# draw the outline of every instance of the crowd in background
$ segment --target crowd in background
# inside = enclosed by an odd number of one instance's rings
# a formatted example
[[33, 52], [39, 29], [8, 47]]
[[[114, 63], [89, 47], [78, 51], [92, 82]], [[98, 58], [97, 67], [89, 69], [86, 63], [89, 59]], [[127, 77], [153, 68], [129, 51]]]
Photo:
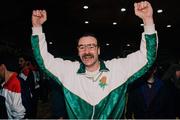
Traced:
[[[180, 85], [180, 62], [178, 59], [177, 62], [169, 62], [167, 67], [167, 64], [163, 65], [157, 61], [154, 65], [149, 71], [149, 72], [135, 82], [129, 85], [128, 89], [126, 105], [122, 118], [129, 119], [137, 119], [142, 118], [146, 119], [155, 118], [180, 118]], [[51, 104], [48, 104], [51, 109], [46, 113], [50, 113], [49, 118], [55, 118], [53, 119], [64, 118], [68, 118], [66, 110], [65, 103], [61, 87], [54, 81], [39, 69], [33, 57], [26, 54], [19, 54], [17, 57], [16, 65], [12, 66], [14, 64], [9, 64], [12, 68], [15, 66], [19, 66], [13, 71], [17, 73], [17, 78], [20, 82], [21, 90], [21, 96], [22, 104], [25, 110], [23, 114], [22, 113], [23, 118], [38, 118], [42, 117], [37, 115], [39, 111], [37, 109], [40, 102], [45, 103], [49, 102]], [[8, 118], [9, 114], [7, 111], [10, 109], [6, 107], [6, 102], [7, 98], [4, 98], [1, 94], [0, 99], [0, 118]], [[5, 84], [1, 79], [1, 93], [2, 89], [6, 88]], [[11, 62], [15, 63], [15, 61], [7, 60]], [[6, 57], [10, 60], [12, 58]], [[12, 100], [17, 98], [11, 98]], [[14, 115], [13, 118], [17, 118]], [[1, 58], [5, 56], [1, 56], [0, 60]]]
[[48, 50], [45, 31], [43, 33], [43, 25], [47, 19], [47, 14], [46, 10], [32, 10], [32, 29], [31, 44], [34, 55], [30, 55], [24, 51], [22, 54], [14, 55], [12, 53], [8, 54], [7, 49], [0, 52], [0, 105], [0, 118], [7, 119], [25, 119], [42, 118], [37, 114], [48, 106], [43, 106], [39, 107], [40, 103], [46, 103], [50, 101], [50, 104], [46, 104], [52, 108], [44, 114], [51, 114], [47, 118], [61, 119], [72, 118], [76, 119], [87, 118], [92, 119], [96, 118], [105, 119], [111, 118], [138, 119], [155, 119], [171, 119], [180, 118], [180, 102], [180, 76], [179, 59], [177, 63], [169, 63], [168, 67], [164, 69], [163, 65], [156, 58], [161, 56], [157, 54], [158, 42], [158, 38], [153, 17], [153, 9], [151, 5], [148, 1], [141, 1], [134, 4], [134, 14], [143, 21], [144, 32], [142, 34], [142, 38], [139, 50], [130, 54], [125, 58], [120, 58], [104, 61], [99, 58], [100, 52], [100, 45], [97, 37], [93, 34], [84, 34], [78, 39], [77, 44], [78, 55], [81, 61], [82, 62], [65, 60], [61, 58], [55, 58]]
[[[65, 104], [62, 91], [60, 86], [55, 82], [39, 69], [33, 57], [30, 55], [22, 53], [15, 55], [16, 53], [11, 50], [13, 49], [6, 47], [8, 48], [2, 49], [0, 51], [1, 51], [0, 58], [1, 58], [0, 63], [0, 69], [1, 67], [0, 74], [0, 109], [0, 119], [5, 119], [9, 118], [14, 119], [24, 118], [25, 119], [42, 118], [44, 117], [40, 115], [39, 111], [41, 112], [44, 108], [40, 108], [39, 104], [44, 104], [49, 103], [46, 107], [50, 108], [50, 111], [45, 111], [50, 115], [47, 117], [56, 119], [59, 118], [67, 118], [67, 116], [65, 108]], [[6, 79], [6, 76], [11, 76], [13, 73], [13, 77]], [[6, 67], [6, 71], [2, 70], [4, 65]], [[7, 73], [11, 73], [11, 74], [5, 74]], [[38, 110], [38, 109], [42, 109], [42, 110]]]

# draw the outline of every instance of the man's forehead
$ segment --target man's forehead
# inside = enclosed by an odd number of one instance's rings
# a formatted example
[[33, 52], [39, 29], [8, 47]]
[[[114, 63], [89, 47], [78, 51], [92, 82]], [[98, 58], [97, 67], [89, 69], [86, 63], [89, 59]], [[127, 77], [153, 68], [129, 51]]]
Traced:
[[81, 37], [78, 44], [89, 43], [97, 43], [97, 39], [95, 37], [91, 36], [83, 36], [85, 37]]

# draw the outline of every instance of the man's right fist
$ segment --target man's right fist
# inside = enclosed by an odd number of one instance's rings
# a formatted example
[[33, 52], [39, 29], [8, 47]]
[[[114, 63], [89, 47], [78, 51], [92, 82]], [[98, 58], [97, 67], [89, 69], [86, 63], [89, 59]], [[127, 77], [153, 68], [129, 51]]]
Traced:
[[45, 10], [33, 10], [32, 15], [32, 26], [34, 27], [38, 27], [42, 26], [42, 25], [47, 19], [47, 14]]

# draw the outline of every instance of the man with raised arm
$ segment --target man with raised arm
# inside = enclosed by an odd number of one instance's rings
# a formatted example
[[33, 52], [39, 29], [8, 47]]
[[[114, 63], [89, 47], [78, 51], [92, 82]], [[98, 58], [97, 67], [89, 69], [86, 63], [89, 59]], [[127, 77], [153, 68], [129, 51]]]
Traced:
[[153, 63], [156, 58], [157, 44], [157, 36], [153, 19], [153, 10], [150, 3], [146, 1], [142, 1], [134, 4], [135, 15], [142, 19], [144, 24], [144, 31], [142, 34], [142, 39], [140, 47], [140, 50], [130, 54], [125, 58], [121, 58], [104, 61], [100, 60], [98, 56], [100, 55], [100, 48], [99, 43], [97, 39], [94, 35], [90, 34], [85, 34], [81, 37], [79, 39], [77, 47], [79, 56], [82, 62], [76, 61], [64, 60], [61, 58], [56, 58], [47, 51], [47, 45], [45, 35], [42, 31], [42, 27], [43, 23], [47, 20], [47, 15], [45, 10], [34, 10], [32, 14], [32, 36], [31, 40], [35, 57], [41, 69], [42, 69], [62, 86], [65, 98], [67, 110], [69, 118], [78, 119], [97, 119], [120, 118], [123, 112], [124, 107], [126, 98], [125, 96], [128, 84], [132, 82], [147, 72], [150, 67]]

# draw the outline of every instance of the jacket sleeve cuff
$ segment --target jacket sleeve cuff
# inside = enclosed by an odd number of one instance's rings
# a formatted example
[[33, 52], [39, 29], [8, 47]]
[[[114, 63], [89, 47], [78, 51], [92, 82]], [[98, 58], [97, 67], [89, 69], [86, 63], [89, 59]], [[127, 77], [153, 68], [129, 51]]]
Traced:
[[32, 34], [35, 35], [42, 34], [43, 30], [42, 32], [42, 27], [32, 27]]
[[152, 25], [144, 26], [144, 33], [147, 34], [151, 34], [155, 33], [155, 25], [154, 24]]

